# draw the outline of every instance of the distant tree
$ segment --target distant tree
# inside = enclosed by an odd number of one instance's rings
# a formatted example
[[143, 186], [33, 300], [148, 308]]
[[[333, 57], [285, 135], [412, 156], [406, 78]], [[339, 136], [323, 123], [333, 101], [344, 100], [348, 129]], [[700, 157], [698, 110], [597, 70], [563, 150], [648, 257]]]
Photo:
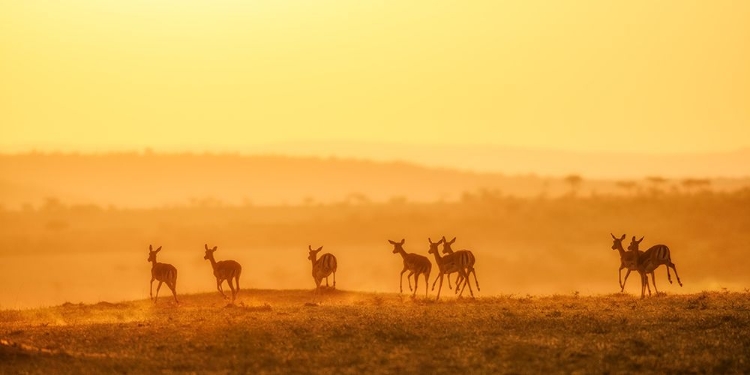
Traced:
[[708, 190], [711, 185], [711, 180], [707, 179], [686, 178], [681, 181], [681, 184], [688, 194], [692, 194], [697, 190]]
[[368, 204], [371, 202], [369, 198], [364, 194], [362, 193], [356, 192], [348, 195], [347, 200], [350, 203], [355, 205], [359, 205]]
[[668, 181], [667, 180], [667, 179], [663, 177], [659, 176], [650, 176], [646, 177], [647, 182], [648, 181], [652, 184], [656, 185], [660, 185]]
[[569, 186], [570, 188], [570, 195], [573, 196], [577, 195], [579, 189], [582, 182], [583, 182], [583, 178], [579, 175], [575, 174], [572, 174], [565, 177], [564, 180]]
[[636, 189], [637, 185], [638, 184], [634, 181], [628, 180], [621, 180], [623, 181], [618, 181], [616, 182], [616, 186], [626, 191], [626, 194], [632, 194], [632, 192]]
[[44, 211], [52, 212], [55, 211], [59, 211], [65, 208], [64, 206], [58, 198], [54, 197], [47, 197], [44, 202], [41, 208]]
[[663, 192], [662, 187], [668, 180], [667, 179], [660, 176], [648, 176], [650, 177], [646, 177], [646, 179], [650, 184], [651, 185], [650, 190], [653, 195], [657, 195], [662, 193]]
[[698, 182], [698, 189], [701, 190], [706, 191], [710, 191], [712, 183], [713, 182], [709, 179], [699, 179]]
[[479, 190], [480, 200], [486, 203], [493, 202], [500, 200], [503, 196], [501, 190], [497, 189], [491, 189], [483, 188]]

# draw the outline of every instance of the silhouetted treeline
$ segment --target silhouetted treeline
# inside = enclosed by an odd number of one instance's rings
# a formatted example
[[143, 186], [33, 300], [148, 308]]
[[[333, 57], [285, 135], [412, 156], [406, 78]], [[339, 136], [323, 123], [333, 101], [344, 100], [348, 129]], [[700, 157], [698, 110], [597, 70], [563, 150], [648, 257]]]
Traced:
[[138, 208], [193, 205], [197, 206], [311, 204], [347, 201], [351, 203], [406, 201], [427, 203], [438, 201], [456, 202], [474, 195], [487, 193], [529, 198], [563, 196], [693, 194], [709, 191], [723, 192], [739, 190], [750, 185], [750, 179], [667, 179], [657, 176], [626, 180], [593, 180], [579, 174], [557, 177], [546, 177], [531, 175], [509, 175], [429, 168], [398, 162], [376, 162], [348, 159], [274, 156], [245, 156], [234, 154], [176, 154], [130, 153], [94, 155], [60, 154], [0, 155], [0, 204], [7, 208], [38, 207], [50, 196], [67, 203]]

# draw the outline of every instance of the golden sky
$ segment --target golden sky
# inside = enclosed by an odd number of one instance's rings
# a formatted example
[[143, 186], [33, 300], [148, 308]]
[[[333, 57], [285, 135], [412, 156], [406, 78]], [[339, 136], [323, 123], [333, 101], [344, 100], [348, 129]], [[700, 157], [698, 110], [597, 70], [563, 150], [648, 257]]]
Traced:
[[733, 150], [750, 146], [750, 1], [408, 1], [248, 0], [226, 1], [156, 0], [109, 0], [27, 1], [0, 0], [0, 151], [141, 149], [241, 151], [253, 146], [289, 142], [359, 141], [428, 144], [475, 144], [588, 151], [688, 152]]

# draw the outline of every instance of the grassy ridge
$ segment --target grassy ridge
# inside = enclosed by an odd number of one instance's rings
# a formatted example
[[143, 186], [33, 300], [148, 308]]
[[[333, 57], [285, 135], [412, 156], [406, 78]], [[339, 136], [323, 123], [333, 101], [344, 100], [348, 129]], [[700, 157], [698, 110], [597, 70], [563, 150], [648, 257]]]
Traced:
[[217, 293], [184, 296], [178, 307], [165, 298], [155, 306], [146, 300], [112, 304], [104, 302], [93, 305], [69, 304], [36, 310], [0, 311], [0, 372], [135, 373], [177, 372], [218, 373], [411, 373], [604, 372], [750, 372], [750, 294], [718, 292], [639, 299], [623, 294], [591, 297], [565, 296], [508, 296], [435, 302], [390, 294], [374, 294], [333, 291], [316, 298], [308, 291], [249, 290], [243, 292], [236, 306], [228, 306]]

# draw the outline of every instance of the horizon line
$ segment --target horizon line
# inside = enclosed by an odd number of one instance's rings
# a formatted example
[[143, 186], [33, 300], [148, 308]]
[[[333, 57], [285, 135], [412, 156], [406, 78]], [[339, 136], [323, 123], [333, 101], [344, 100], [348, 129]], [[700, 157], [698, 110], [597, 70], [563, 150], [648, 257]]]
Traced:
[[670, 150], [661, 152], [647, 151], [613, 150], [600, 150], [596, 149], [576, 150], [571, 149], [539, 146], [522, 146], [482, 143], [435, 143], [366, 141], [358, 140], [354, 141], [340, 140], [314, 141], [292, 140], [249, 145], [241, 147], [231, 146], [154, 146], [150, 145], [134, 146], [118, 146], [102, 148], [97, 147], [65, 146], [0, 146], [0, 155], [46, 154], [93, 155], [114, 154], [147, 153], [167, 155], [172, 154], [198, 154], [239, 155], [248, 156], [272, 154], [286, 156], [297, 156], [309, 153], [328, 152], [328, 155], [310, 155], [328, 157], [335, 152], [340, 154], [341, 150], [326, 151], [322, 150], [274, 150], [272, 149], [299, 145], [317, 147], [328, 145], [338, 146], [355, 145], [403, 147], [426, 148], [430, 149], [449, 148], [457, 149], [466, 148], [512, 152], [551, 153], [560, 153], [574, 155], [623, 155], [656, 156], [654, 157], [693, 155], [698, 156], [724, 154], [730, 154], [750, 152], [750, 145], [724, 150], [704, 150], [686, 151]]

